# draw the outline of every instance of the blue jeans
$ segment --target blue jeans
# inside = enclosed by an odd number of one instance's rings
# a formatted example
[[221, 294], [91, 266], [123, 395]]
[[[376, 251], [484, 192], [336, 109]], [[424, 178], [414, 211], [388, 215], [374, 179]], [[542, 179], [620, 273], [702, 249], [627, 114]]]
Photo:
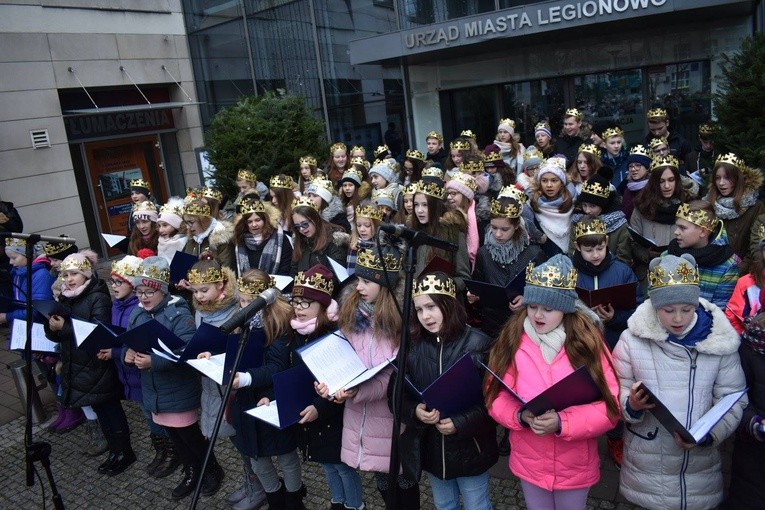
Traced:
[[489, 494], [489, 477], [488, 473], [470, 477], [461, 477], [449, 480], [442, 480], [431, 474], [427, 473], [432, 490], [435, 507], [439, 510], [456, 510], [460, 508], [460, 495], [462, 495], [464, 509], [473, 510], [492, 510]]
[[359, 509], [363, 502], [363, 492], [361, 479], [357, 471], [343, 463], [334, 464], [322, 463], [321, 465], [325, 472], [330, 491], [332, 503], [342, 503], [348, 508]]
[[143, 403], [144, 402], [139, 402], [139, 406], [144, 415], [151, 433], [155, 435], [164, 437], [169, 438], [169, 434], [163, 426], [157, 424], [153, 421], [152, 414], [148, 409]]

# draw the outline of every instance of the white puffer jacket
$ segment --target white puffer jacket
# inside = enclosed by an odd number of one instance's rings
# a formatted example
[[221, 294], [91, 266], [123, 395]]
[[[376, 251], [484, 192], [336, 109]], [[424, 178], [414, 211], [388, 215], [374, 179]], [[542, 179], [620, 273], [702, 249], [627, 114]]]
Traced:
[[[623, 332], [613, 354], [620, 385], [620, 401], [624, 404], [635, 381], [641, 381], [656, 394], [678, 420], [689, 428], [723, 396], [743, 389], [746, 385], [738, 353], [739, 337], [720, 308], [701, 298], [700, 303], [712, 316], [711, 333], [692, 349], [667, 341], [668, 333], [661, 325], [649, 299], [640, 305], [628, 321], [628, 330]], [[627, 425], [624, 435], [624, 458], [620, 476], [620, 488], [623, 495], [630, 501], [648, 509], [705, 509], [717, 507], [723, 500], [723, 485], [719, 446], [737, 427], [747, 401], [744, 396], [711, 431], [713, 445], [683, 450], [675, 442], [671, 434], [647, 410], [636, 420], [625, 409], [623, 414]]]

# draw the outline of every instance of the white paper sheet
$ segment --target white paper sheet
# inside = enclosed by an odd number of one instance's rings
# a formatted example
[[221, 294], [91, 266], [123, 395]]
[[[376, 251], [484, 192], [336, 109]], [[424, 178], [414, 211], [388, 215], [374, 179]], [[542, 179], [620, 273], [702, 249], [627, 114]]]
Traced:
[[73, 326], [74, 334], [77, 346], [79, 347], [86, 338], [97, 328], [97, 324], [92, 323], [73, 318], [72, 317], [72, 322]]
[[277, 400], [272, 400], [269, 405], [264, 405], [255, 407], [246, 411], [247, 414], [266, 422], [275, 427], [280, 428], [280, 420], [278, 412]]
[[277, 287], [280, 291], [284, 291], [284, 290], [289, 284], [293, 282], [293, 278], [288, 276], [271, 274], [273, 275], [269, 275], [274, 278]]
[[332, 271], [340, 283], [341, 283], [348, 279], [349, 275], [347, 268], [341, 265], [331, 258], [328, 258], [329, 262], [330, 262]]
[[115, 246], [126, 238], [126, 236], [103, 233], [101, 235], [110, 247], [114, 247]]
[[693, 424], [689, 431], [697, 442], [701, 441], [747, 391], [747, 388], [742, 391], [730, 394], [722, 398], [706, 413]]
[[[57, 344], [46, 337], [43, 325], [33, 322], [31, 336], [31, 347], [32, 351], [44, 352], [57, 353]], [[26, 331], [27, 324], [25, 320], [19, 319], [13, 320], [13, 327], [11, 331], [10, 346], [10, 350], [24, 350], [27, 338]]]
[[215, 381], [217, 384], [222, 385], [224, 370], [225, 358], [225, 354], [212, 355], [210, 359], [192, 359], [185, 361], [191, 366], [209, 378]]

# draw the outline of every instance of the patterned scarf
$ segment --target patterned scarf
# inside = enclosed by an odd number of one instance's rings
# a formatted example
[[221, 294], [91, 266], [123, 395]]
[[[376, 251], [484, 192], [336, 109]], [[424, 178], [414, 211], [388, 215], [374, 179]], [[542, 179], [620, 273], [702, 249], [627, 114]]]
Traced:
[[741, 337], [742, 341], [747, 344], [756, 352], [760, 354], [765, 354], [765, 329], [757, 319], [757, 316], [753, 316], [745, 319], [744, 324], [744, 330]]
[[[283, 236], [283, 232], [280, 228], [276, 228], [272, 233], [268, 240], [265, 241], [258, 265], [258, 268], [269, 274], [275, 274], [278, 270], [282, 254]], [[248, 253], [248, 251], [256, 251], [263, 243], [261, 236], [248, 233], [244, 234], [244, 243], [237, 246], [237, 261], [240, 273], [242, 274], [251, 268]]]
[[497, 263], [503, 265], [509, 264], [517, 260], [520, 255], [530, 243], [528, 234], [524, 228], [519, 226], [522, 231], [521, 239], [517, 241], [510, 240], [502, 244], [497, 241], [492, 231], [488, 230], [485, 236], [484, 243], [492, 259]]
[[756, 203], [757, 199], [757, 193], [747, 193], [741, 198], [739, 210], [735, 208], [734, 199], [733, 197], [719, 197], [714, 204], [715, 213], [719, 219], [726, 220], [738, 218], [740, 215], [739, 211], [744, 212]]

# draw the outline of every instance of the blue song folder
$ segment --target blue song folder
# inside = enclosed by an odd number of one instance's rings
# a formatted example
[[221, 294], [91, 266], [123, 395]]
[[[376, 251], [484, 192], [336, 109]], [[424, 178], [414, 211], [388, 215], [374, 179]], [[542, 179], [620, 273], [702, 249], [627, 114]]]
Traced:
[[[117, 339], [119, 335], [125, 333], [126, 329], [118, 326], [107, 325], [98, 320], [94, 323], [90, 323], [72, 318], [75, 336], [78, 342], [77, 348], [87, 351], [91, 356], [95, 356], [101, 349], [110, 349], [121, 344]], [[86, 330], [92, 328], [89, 334]], [[82, 337], [83, 333], [87, 336]], [[82, 330], [84, 325], [85, 331]]]
[[228, 335], [226, 339], [226, 348], [225, 353], [223, 385], [227, 383], [232, 374], [238, 371], [245, 371], [251, 369], [260, 367], [263, 362], [265, 335], [264, 331], [260, 329], [253, 329], [250, 333], [241, 359], [238, 367], [234, 367], [235, 358], [239, 343], [240, 335], [236, 334]]
[[7, 313], [7, 312], [25, 308], [25, 302], [20, 301], [9, 298], [4, 296], [0, 296], [0, 313]]
[[54, 300], [33, 300], [32, 303], [33, 308], [43, 315], [48, 319], [52, 316], [55, 315], [65, 318], [69, 317], [71, 314], [68, 308], [65, 307], [60, 303]]
[[305, 364], [301, 364], [273, 375], [274, 400], [270, 402], [270, 406], [261, 406], [248, 410], [247, 413], [279, 429], [284, 429], [300, 421], [300, 413], [313, 402], [317, 395], [314, 388], [314, 377]]
[[176, 251], [170, 263], [170, 281], [173, 283], [177, 283], [181, 280], [186, 279], [188, 272], [195, 263], [199, 261], [198, 257], [191, 254], [185, 253], [180, 251]]
[[437, 409], [441, 417], [445, 418], [463, 411], [483, 400], [481, 378], [472, 360], [471, 353], [465, 353], [459, 360], [444, 372], [426, 388], [421, 390], [414, 385], [409, 378], [405, 376], [405, 384], [409, 391], [421, 401], [425, 403], [428, 409]]
[[186, 343], [157, 321], [152, 319], [118, 336], [117, 340], [131, 348], [135, 351], [145, 354], [152, 354], [152, 349], [163, 350], [159, 343], [160, 340], [169, 348], [174, 351], [184, 347]]
[[549, 410], [561, 411], [569, 407], [591, 403], [602, 398], [602, 393], [585, 366], [580, 367], [529, 401], [526, 401], [506, 384], [499, 375], [492, 371], [484, 364], [484, 368], [496, 379], [500, 382], [503, 388], [523, 404], [523, 409], [527, 409], [536, 416], [543, 414]]

